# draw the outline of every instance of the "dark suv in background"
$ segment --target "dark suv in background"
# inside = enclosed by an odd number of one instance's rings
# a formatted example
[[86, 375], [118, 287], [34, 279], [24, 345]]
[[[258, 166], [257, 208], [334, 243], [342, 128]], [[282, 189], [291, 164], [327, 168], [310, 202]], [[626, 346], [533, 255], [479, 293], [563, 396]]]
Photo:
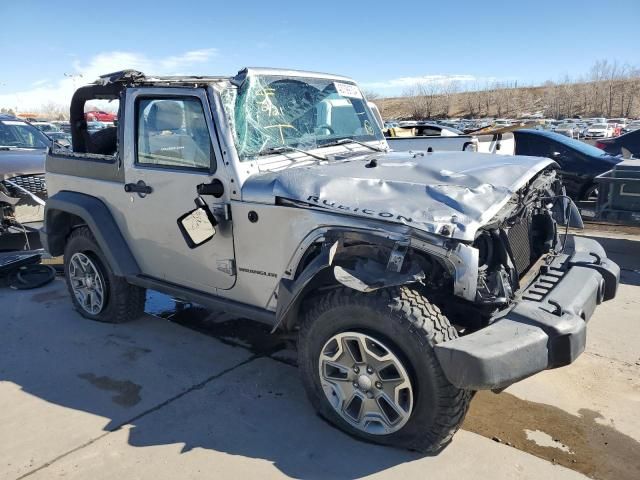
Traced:
[[600, 149], [578, 140], [572, 139], [560, 134], [542, 130], [523, 129], [513, 131], [516, 145], [516, 155], [538, 156], [551, 158], [560, 165], [560, 170], [567, 193], [571, 197], [575, 200], [594, 200], [597, 196], [597, 185], [593, 178], [611, 169], [623, 159], [618, 156], [611, 155]]
[[5, 229], [8, 219], [13, 218], [17, 205], [31, 205], [35, 201], [31, 194], [44, 200], [47, 196], [46, 184], [44, 175], [45, 167], [45, 157], [47, 149], [51, 144], [51, 139], [31, 124], [13, 116], [0, 113], [0, 234]]

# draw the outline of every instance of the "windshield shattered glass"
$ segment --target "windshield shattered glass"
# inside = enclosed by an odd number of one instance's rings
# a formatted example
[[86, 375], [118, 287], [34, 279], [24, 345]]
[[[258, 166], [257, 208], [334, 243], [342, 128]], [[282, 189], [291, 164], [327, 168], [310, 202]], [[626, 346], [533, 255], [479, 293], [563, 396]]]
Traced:
[[354, 139], [360, 141], [383, 140], [382, 134], [358, 87], [352, 84], [326, 79], [278, 76], [249, 75], [239, 90], [229, 89], [223, 93], [223, 102], [231, 123], [237, 150], [241, 160], [250, 160], [262, 155], [269, 154], [282, 147], [293, 147], [306, 150], [320, 147], [344, 139]]

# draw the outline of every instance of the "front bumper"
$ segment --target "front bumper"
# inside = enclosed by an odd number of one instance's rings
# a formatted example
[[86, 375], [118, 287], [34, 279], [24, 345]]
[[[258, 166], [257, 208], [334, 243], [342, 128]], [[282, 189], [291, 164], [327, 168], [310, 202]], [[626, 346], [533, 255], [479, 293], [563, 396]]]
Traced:
[[606, 253], [598, 242], [580, 237], [569, 238], [564, 254], [557, 257], [549, 264], [542, 267], [536, 279], [525, 289], [507, 312], [503, 312], [488, 326], [473, 333], [435, 346], [435, 353], [448, 380], [456, 387], [475, 390], [490, 389], [500, 389], [543, 370], [571, 364], [584, 350], [586, 339], [586, 324], [598, 304], [615, 297], [621, 273], [618, 265], [606, 257]]

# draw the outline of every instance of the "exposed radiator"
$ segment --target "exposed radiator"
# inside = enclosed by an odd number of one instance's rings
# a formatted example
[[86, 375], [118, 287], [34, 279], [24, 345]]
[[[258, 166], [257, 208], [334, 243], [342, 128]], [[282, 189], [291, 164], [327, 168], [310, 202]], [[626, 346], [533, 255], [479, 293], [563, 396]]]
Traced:
[[531, 231], [531, 219], [529, 215], [526, 215], [517, 221], [507, 232], [507, 237], [517, 271], [519, 277], [523, 275], [532, 263]]

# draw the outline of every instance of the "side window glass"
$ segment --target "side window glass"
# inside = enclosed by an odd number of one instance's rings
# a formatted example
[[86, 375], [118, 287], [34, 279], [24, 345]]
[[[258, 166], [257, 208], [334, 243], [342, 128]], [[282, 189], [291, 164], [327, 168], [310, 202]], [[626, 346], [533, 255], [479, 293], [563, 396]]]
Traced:
[[529, 147], [529, 155], [534, 156], [549, 157], [553, 150], [550, 143], [546, 138], [541, 138], [531, 137], [528, 139]]
[[182, 98], [142, 98], [137, 100], [137, 164], [148, 165], [209, 170], [212, 163], [212, 148], [203, 108], [199, 99], [194, 97]]

